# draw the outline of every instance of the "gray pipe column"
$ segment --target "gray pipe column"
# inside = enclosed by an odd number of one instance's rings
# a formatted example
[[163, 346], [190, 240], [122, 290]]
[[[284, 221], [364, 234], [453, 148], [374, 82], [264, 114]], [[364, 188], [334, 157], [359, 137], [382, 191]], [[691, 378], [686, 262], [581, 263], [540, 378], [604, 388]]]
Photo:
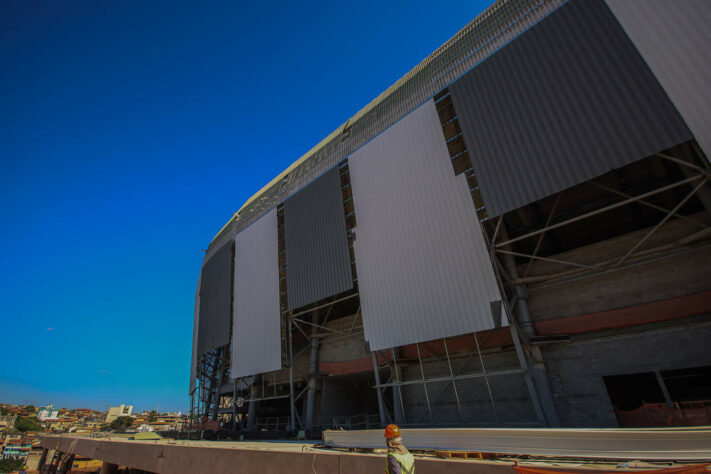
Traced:
[[[525, 341], [524, 346], [527, 351], [529, 372], [541, 405], [547, 426], [552, 427], [560, 427], [560, 420], [556, 409], [551, 387], [547, 376], [547, 372], [542, 352], [538, 346], [532, 345], [529, 341]], [[527, 286], [518, 284], [513, 287], [517, 297], [515, 311], [517, 321], [527, 340], [536, 336], [535, 326], [528, 307], [529, 292]], [[513, 255], [501, 253], [503, 264], [510, 277], [515, 280], [519, 277], [518, 269]], [[503, 221], [501, 227], [501, 240], [508, 240], [506, 225]]]

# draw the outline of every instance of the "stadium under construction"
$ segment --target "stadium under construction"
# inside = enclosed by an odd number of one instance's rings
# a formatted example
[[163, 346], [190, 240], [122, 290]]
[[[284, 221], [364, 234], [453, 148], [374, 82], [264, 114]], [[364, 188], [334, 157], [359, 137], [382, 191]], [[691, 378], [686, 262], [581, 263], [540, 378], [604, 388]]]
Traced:
[[190, 393], [192, 421], [200, 426], [273, 437], [303, 431], [311, 438], [330, 428], [371, 429], [393, 422], [406, 427], [627, 427], [711, 425], [711, 119], [711, 2], [702, 0], [633, 2], [625, 0], [498, 0], [436, 51], [249, 199], [208, 245], [196, 292]]

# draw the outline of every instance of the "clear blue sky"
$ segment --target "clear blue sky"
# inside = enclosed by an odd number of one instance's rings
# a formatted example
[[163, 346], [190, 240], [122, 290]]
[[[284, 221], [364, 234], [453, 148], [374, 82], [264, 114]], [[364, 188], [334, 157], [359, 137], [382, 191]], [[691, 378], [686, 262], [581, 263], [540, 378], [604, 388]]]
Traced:
[[195, 288], [204, 249], [223, 224], [251, 195], [453, 35], [491, 3], [487, 0], [322, 2], [144, 1], [62, 1], [7, 0], [0, 2], [0, 199], [2, 210], [0, 242], [0, 401], [105, 409], [111, 404], [126, 403], [144, 409], [186, 410]]

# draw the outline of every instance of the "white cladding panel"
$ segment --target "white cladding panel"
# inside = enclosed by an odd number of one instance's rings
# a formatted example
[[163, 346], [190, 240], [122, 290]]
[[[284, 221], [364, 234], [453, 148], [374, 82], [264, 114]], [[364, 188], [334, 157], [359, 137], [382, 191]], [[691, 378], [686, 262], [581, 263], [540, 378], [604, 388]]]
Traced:
[[272, 210], [236, 235], [235, 242], [234, 307], [232, 361], [231, 378], [237, 378], [281, 369], [281, 346], [280, 327], [277, 225], [276, 210]]
[[711, 28], [711, 0], [647, 0], [643, 1], [623, 0], [607, 0], [608, 5], [676, 107], [708, 158], [711, 159]]
[[372, 351], [494, 328], [490, 302], [501, 299], [486, 246], [464, 174], [455, 176], [434, 103], [431, 99], [349, 157], [350, 176], [353, 189], [356, 222], [354, 247], [365, 335]]

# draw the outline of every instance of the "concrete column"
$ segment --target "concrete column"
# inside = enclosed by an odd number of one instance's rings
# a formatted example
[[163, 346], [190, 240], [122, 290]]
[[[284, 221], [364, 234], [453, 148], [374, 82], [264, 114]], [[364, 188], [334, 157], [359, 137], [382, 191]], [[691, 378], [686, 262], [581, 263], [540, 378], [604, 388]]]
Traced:
[[64, 474], [70, 471], [72, 467], [74, 461], [75, 455], [71, 453], [66, 453], [62, 458], [57, 469], [57, 473]]
[[38, 462], [38, 468], [40, 471], [45, 464], [48, 456], [49, 451], [47, 448], [43, 448], [43, 449], [42, 453]]
[[101, 469], [99, 472], [101, 474], [113, 474], [117, 472], [118, 466], [118, 465], [112, 463], [104, 462], [103, 463]]
[[[382, 395], [382, 389], [378, 387], [376, 390], [379, 410], [380, 422], [381, 426], [385, 426], [387, 422], [384, 403]], [[376, 385], [380, 385], [381, 381], [379, 371], [379, 366], [376, 353], [372, 352], [373, 365], [374, 371], [374, 376]]]
[[[315, 399], [318, 388], [319, 342], [317, 336], [319, 328], [315, 326], [311, 326], [311, 348], [309, 364], [309, 373], [307, 399], [305, 422], [305, 428], [308, 430], [313, 429], [314, 425], [315, 407]], [[317, 325], [320, 321], [318, 310], [314, 311], [312, 321]]]
[[257, 380], [258, 376], [254, 375], [252, 386], [250, 392], [250, 400], [248, 409], [247, 424], [246, 428], [248, 432], [256, 427], [255, 422], [257, 404], [258, 402], [253, 400], [257, 396], [256, 392]]

